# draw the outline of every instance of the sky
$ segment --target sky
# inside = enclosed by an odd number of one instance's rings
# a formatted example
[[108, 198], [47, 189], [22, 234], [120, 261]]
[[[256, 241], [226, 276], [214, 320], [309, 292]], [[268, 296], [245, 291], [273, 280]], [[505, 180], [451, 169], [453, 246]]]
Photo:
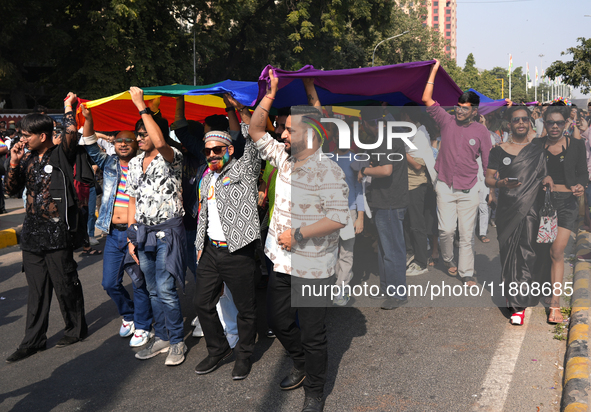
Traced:
[[[561, 52], [578, 45], [577, 37], [591, 38], [591, 17], [584, 17], [591, 14], [591, 0], [457, 0], [457, 64], [463, 67], [469, 53], [473, 53], [477, 68], [487, 70], [497, 66], [508, 68], [510, 52], [513, 57], [513, 68], [521, 66], [525, 72], [526, 62], [529, 62], [530, 74], [534, 78], [536, 65], [541, 76], [541, 65], [544, 69], [557, 60], [572, 61], [572, 55], [560, 56]], [[581, 92], [575, 91], [574, 97], [582, 97]]]

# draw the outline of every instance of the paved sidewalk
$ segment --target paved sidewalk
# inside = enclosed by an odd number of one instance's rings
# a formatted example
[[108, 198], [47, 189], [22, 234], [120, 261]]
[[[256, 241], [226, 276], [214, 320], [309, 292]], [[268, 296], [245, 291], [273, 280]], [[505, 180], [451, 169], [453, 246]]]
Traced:
[[8, 198], [10, 199], [5, 199], [7, 213], [0, 215], [0, 249], [19, 244], [20, 233], [25, 215], [25, 211], [22, 199]]

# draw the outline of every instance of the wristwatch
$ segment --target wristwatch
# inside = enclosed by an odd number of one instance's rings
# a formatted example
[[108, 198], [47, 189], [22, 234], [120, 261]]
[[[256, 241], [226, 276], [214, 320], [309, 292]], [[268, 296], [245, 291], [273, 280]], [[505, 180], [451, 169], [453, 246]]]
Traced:
[[146, 107], [146, 108], [140, 111], [139, 112], [140, 116], [144, 114], [152, 115], [153, 113], [150, 108]]
[[296, 242], [301, 243], [304, 239], [304, 238], [300, 231], [300, 228], [298, 228], [295, 230], [294, 237], [296, 241]]
[[363, 176], [367, 176], [365, 174], [365, 171], [366, 167], [362, 167], [360, 170], [360, 171]]
[[226, 107], [225, 110], [227, 112], [235, 111], [235, 108], [233, 107]]

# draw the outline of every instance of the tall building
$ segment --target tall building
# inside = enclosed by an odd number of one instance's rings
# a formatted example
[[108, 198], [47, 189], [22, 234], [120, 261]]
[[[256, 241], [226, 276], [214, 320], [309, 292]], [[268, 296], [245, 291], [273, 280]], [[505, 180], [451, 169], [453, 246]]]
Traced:
[[428, 0], [424, 6], [428, 11], [426, 19], [423, 23], [428, 26], [438, 30], [447, 41], [448, 39], [452, 46], [446, 46], [446, 52], [451, 58], [456, 59], [457, 54], [456, 49], [456, 45], [457, 15], [456, 10], [457, 4], [456, 0]]

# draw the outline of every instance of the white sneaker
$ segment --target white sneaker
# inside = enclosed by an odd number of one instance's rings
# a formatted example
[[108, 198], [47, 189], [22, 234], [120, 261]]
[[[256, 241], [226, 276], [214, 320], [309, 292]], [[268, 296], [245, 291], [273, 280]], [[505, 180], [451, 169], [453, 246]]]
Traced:
[[99, 244], [99, 242], [95, 237], [91, 236], [90, 238], [89, 236], [89, 242], [91, 246], [95, 246]]
[[181, 364], [185, 359], [185, 353], [187, 352], [187, 348], [184, 342], [178, 342], [180, 343], [170, 345], [167, 358], [166, 357], [165, 365], [170, 366], [175, 366]]
[[342, 295], [340, 294], [333, 299], [333, 304], [339, 306], [346, 306], [349, 300], [350, 299], [348, 295]]
[[226, 334], [226, 338], [231, 348], [234, 349], [239, 339], [239, 336], [235, 334], [228, 334], [230, 333]]
[[158, 354], [168, 352], [170, 346], [169, 341], [164, 341], [157, 337], [146, 347], [146, 348], [136, 353], [135, 356], [137, 359], [146, 360], [158, 355]]
[[135, 326], [133, 321], [127, 321], [123, 320], [120, 328], [119, 335], [124, 338], [127, 337], [131, 336], [134, 332], [135, 330]]
[[154, 335], [154, 331], [150, 331], [150, 332], [144, 330], [138, 329], [136, 329], [135, 332], [130, 341], [130, 347], [137, 347], [145, 345]]
[[428, 272], [428, 268], [421, 268], [417, 263], [413, 262], [414, 263], [411, 263], [406, 272], [406, 276], [416, 276], [421, 275]]
[[197, 316], [192, 322], [191, 324], [195, 327], [193, 332], [192, 335], [194, 337], [204, 337], [204, 334], [198, 318]]

